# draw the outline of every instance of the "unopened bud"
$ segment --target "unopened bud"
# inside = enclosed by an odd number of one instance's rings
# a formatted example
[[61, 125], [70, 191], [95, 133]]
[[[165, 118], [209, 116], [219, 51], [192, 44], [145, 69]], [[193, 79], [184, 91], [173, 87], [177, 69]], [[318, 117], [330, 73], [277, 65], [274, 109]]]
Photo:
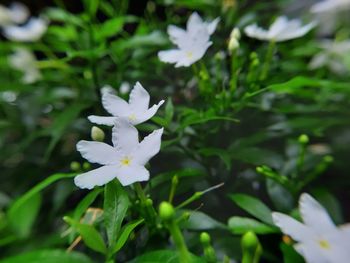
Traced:
[[104, 131], [98, 127], [94, 126], [93, 126], [91, 130], [91, 138], [95, 141], [103, 142], [105, 137]]
[[209, 245], [211, 241], [210, 235], [206, 232], [202, 232], [200, 235], [200, 242], [204, 245]]
[[91, 164], [87, 162], [84, 162], [83, 165], [83, 169], [85, 170], [89, 170], [91, 168]]
[[231, 32], [228, 44], [228, 50], [230, 54], [234, 51], [238, 49], [239, 47], [239, 40], [241, 36], [240, 32], [238, 28], [234, 28]]
[[79, 171], [81, 168], [81, 166], [79, 162], [75, 161], [73, 161], [72, 163], [71, 161], [70, 168], [71, 170], [75, 172]]
[[174, 207], [169, 203], [164, 201], [160, 204], [159, 209], [159, 216], [160, 216], [162, 220], [167, 221], [171, 220], [174, 217], [175, 213]]
[[239, 28], [235, 27], [231, 32], [230, 34], [230, 38], [234, 38], [238, 40], [240, 39], [241, 35]]
[[259, 241], [257, 237], [254, 232], [250, 231], [248, 231], [248, 232], [244, 234], [241, 241], [242, 249], [244, 250], [255, 251], [256, 247], [259, 245]]
[[307, 144], [309, 141], [309, 137], [305, 134], [303, 134], [299, 136], [298, 140], [300, 144]]

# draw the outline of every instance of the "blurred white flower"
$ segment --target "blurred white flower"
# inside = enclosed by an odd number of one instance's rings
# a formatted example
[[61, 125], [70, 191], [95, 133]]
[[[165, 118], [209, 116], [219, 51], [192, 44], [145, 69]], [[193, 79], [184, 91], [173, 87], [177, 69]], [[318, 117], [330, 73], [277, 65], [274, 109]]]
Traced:
[[187, 67], [191, 65], [202, 58], [207, 50], [212, 44], [210, 37], [214, 32], [216, 28], [220, 18], [217, 18], [211, 22], [204, 22], [200, 16], [195, 12], [190, 16], [187, 22], [187, 29], [185, 30], [173, 25], [168, 26], [167, 31], [170, 37], [170, 40], [179, 48], [165, 51], [158, 52], [158, 56], [161, 61], [168, 63], [175, 63], [175, 67]]
[[298, 242], [294, 247], [298, 253], [300, 253], [308, 263], [342, 263], [347, 262], [350, 257], [350, 251], [349, 247], [350, 241], [350, 225], [345, 225], [339, 227], [335, 226], [325, 209], [313, 198], [309, 195], [305, 193], [301, 195], [299, 202], [299, 208], [304, 224], [287, 215], [275, 212], [272, 214], [274, 223], [287, 235], [291, 236], [294, 240]]
[[163, 100], [149, 108], [150, 97], [149, 93], [145, 90], [139, 82], [137, 82], [130, 94], [129, 99], [129, 103], [117, 96], [108, 92], [104, 92], [102, 95], [102, 102], [103, 106], [113, 117], [98, 116], [92, 115], [87, 118], [92, 122], [98, 124], [113, 126], [118, 116], [119, 117], [123, 117], [127, 119], [134, 125], [144, 122], [154, 116], [158, 109], [164, 102]]
[[314, 56], [309, 64], [309, 69], [315, 69], [323, 67], [327, 67], [333, 72], [337, 74], [343, 74], [350, 70], [349, 69], [344, 62], [345, 55], [350, 52], [350, 40], [336, 42], [336, 41], [325, 40], [319, 44], [322, 49], [322, 51], [318, 53]]
[[100, 186], [105, 184], [116, 178], [118, 179], [123, 186], [129, 185], [135, 182], [147, 181], [150, 175], [148, 170], [144, 166], [149, 160], [159, 152], [161, 144], [161, 137], [163, 132], [163, 128], [154, 131], [140, 142], [139, 141], [137, 129], [127, 120], [123, 118], [118, 118], [112, 131], [112, 138], [113, 146], [101, 142], [91, 141], [79, 141], [77, 145], [77, 149], [85, 159], [92, 163], [97, 163], [104, 166], [76, 176], [74, 180], [75, 184], [80, 188], [84, 188], [91, 189], [96, 186]]
[[284, 16], [277, 18], [268, 30], [261, 28], [254, 24], [247, 26], [244, 30], [246, 35], [252, 38], [255, 38], [261, 40], [280, 42], [301, 37], [308, 33], [316, 25], [315, 21], [303, 26], [300, 20], [296, 19], [288, 20], [288, 18]]
[[235, 28], [231, 31], [230, 36], [228, 43], [228, 50], [230, 54], [234, 51], [239, 48], [239, 40], [241, 36], [241, 34], [239, 28]]
[[37, 60], [36, 59], [34, 54], [29, 50], [25, 48], [16, 48], [14, 53], [13, 54], [9, 56], [8, 61], [9, 59], [9, 64], [15, 69], [22, 72], [23, 76], [22, 81], [27, 84], [33, 83], [41, 79], [41, 74], [39, 70], [36, 65]]
[[9, 8], [6, 7], [2, 5], [0, 5], [0, 26], [4, 26], [12, 24], [18, 24], [23, 23], [28, 19], [29, 15], [29, 11], [27, 7], [21, 3], [15, 2], [11, 4]]
[[48, 24], [47, 20], [42, 18], [36, 18], [32, 17], [26, 24], [21, 26], [13, 25], [5, 26], [3, 30], [4, 36], [10, 40], [14, 41], [23, 42], [33, 42], [39, 40], [47, 30]]
[[341, 11], [346, 9], [350, 9], [350, 0], [324, 0], [326, 1], [322, 1], [313, 5], [310, 10], [313, 13], [321, 13], [334, 12]]

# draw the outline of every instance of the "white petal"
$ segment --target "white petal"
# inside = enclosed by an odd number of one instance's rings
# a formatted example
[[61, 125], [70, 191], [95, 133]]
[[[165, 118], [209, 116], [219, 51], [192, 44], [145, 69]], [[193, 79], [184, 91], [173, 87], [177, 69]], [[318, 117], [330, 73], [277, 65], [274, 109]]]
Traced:
[[154, 156], [160, 151], [161, 141], [161, 137], [163, 132], [163, 128], [162, 128], [152, 132], [152, 133], [143, 139], [143, 140], [136, 149], [136, 150], [133, 154], [136, 163], [142, 166], [144, 165]]
[[298, 244], [294, 245], [295, 250], [304, 257], [305, 261], [308, 263], [330, 263], [324, 256], [321, 250], [321, 249], [318, 248], [317, 245], [312, 242], [306, 242], [308, 243]]
[[29, 68], [28, 70], [24, 71], [24, 75], [22, 79], [23, 83], [30, 84], [31, 84], [41, 79], [42, 77], [42, 76], [39, 70], [35, 68]]
[[288, 30], [286, 30], [276, 37], [276, 41], [284, 41], [301, 37], [308, 33], [308, 32], [316, 26], [316, 23], [312, 22], [302, 27], [295, 27], [295, 25], [293, 29], [293, 27]]
[[344, 233], [344, 234], [350, 238], [350, 223], [346, 223], [346, 224], [339, 226], [339, 230]]
[[328, 55], [322, 52], [315, 55], [310, 62], [308, 66], [310, 70], [311, 69], [316, 69], [322, 67], [326, 65], [329, 59]]
[[186, 31], [178, 27], [173, 25], [169, 25], [167, 29], [167, 30], [168, 35], [169, 33], [170, 39], [173, 43], [177, 45], [179, 41], [180, 41], [185, 38], [186, 38], [187, 34]]
[[255, 38], [261, 40], [269, 40], [268, 32], [265, 30], [259, 27], [255, 24], [253, 24], [244, 28], [244, 31], [246, 35], [252, 38]]
[[143, 87], [139, 82], [137, 82], [134, 87], [130, 94], [129, 103], [129, 104], [133, 111], [138, 112], [143, 112], [147, 110], [149, 106], [150, 96], [149, 94]]
[[90, 122], [98, 124], [103, 125], [113, 126], [115, 124], [116, 118], [117, 117], [109, 117], [99, 116], [91, 115], [87, 117]]
[[282, 231], [282, 232], [290, 236], [295, 240], [297, 241], [301, 241], [306, 240], [313, 236], [309, 229], [303, 224], [291, 217], [281, 213], [275, 212], [273, 212], [272, 215], [275, 226], [276, 224]]
[[105, 143], [93, 141], [87, 141], [83, 140], [78, 142], [76, 146], [78, 151], [81, 153], [82, 157], [92, 163], [96, 163], [104, 165], [117, 164], [120, 157], [118, 156], [120, 156], [116, 149], [109, 145]]
[[278, 37], [279, 34], [284, 31], [288, 31], [289, 30], [288, 25], [288, 19], [284, 16], [280, 17], [278, 17], [270, 27], [268, 33], [270, 38], [274, 38]]
[[29, 14], [29, 9], [24, 5], [23, 4], [18, 2], [15, 2], [10, 5], [9, 12], [12, 22], [19, 24], [23, 23], [29, 18], [30, 12]]
[[209, 35], [212, 35], [214, 33], [217, 26], [220, 21], [220, 18], [217, 18], [212, 21], [213, 22], [206, 23], [207, 28]]
[[162, 62], [171, 63], [175, 63], [179, 61], [179, 57], [183, 55], [182, 54], [181, 50], [175, 49], [171, 49], [173, 50], [162, 51], [158, 52], [158, 56], [159, 58]]
[[149, 180], [150, 175], [148, 170], [144, 167], [142, 166], [136, 166], [132, 165], [132, 166], [118, 170], [117, 177], [120, 182], [123, 186], [126, 186], [136, 182], [146, 181]]
[[332, 221], [326, 210], [313, 198], [309, 195], [305, 193], [303, 193], [300, 198], [299, 201], [299, 209], [304, 223], [309, 227], [314, 229], [318, 232], [320, 233], [328, 231], [332, 231], [336, 229], [336, 227]]
[[110, 166], [104, 166], [79, 175], [74, 178], [74, 182], [77, 187], [84, 189], [91, 189], [95, 187], [96, 186], [101, 186], [113, 180], [117, 175], [119, 167], [119, 165], [112, 165]]
[[164, 100], [161, 100], [158, 104], [154, 105], [149, 109], [146, 112], [138, 113], [137, 117], [135, 121], [136, 122], [130, 122], [135, 125], [146, 121], [153, 117], [155, 115], [159, 108], [164, 102]]
[[117, 117], [118, 116], [128, 116], [130, 113], [130, 108], [127, 102], [119, 97], [108, 92], [104, 92], [102, 95], [102, 103], [104, 108], [112, 115]]
[[190, 35], [191, 35], [195, 34], [198, 30], [199, 29], [206, 28], [206, 26], [203, 21], [202, 19], [197, 12], [193, 12], [195, 13], [192, 13], [187, 22], [187, 30]]
[[137, 147], [139, 143], [138, 136], [138, 132], [136, 128], [125, 118], [117, 118], [115, 125], [112, 130], [112, 140], [114, 147], [118, 148], [121, 152], [125, 154], [129, 153]]
[[48, 26], [46, 20], [39, 18], [31, 18], [28, 23], [22, 26], [8, 26], [4, 27], [4, 33], [5, 37], [13, 41], [27, 42], [39, 40], [46, 31]]

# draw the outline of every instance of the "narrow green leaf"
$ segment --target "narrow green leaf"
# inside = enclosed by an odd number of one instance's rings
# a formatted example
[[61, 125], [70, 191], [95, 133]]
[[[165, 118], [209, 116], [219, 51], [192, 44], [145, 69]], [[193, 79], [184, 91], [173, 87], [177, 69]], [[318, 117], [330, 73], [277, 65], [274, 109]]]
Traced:
[[277, 228], [268, 225], [260, 222], [254, 219], [242, 217], [235, 216], [230, 218], [228, 222], [228, 226], [232, 233], [235, 234], [243, 234], [249, 231], [252, 231], [257, 234], [266, 234], [275, 233], [279, 232]]
[[79, 203], [74, 211], [73, 219], [76, 221], [79, 221], [82, 216], [94, 201], [97, 197], [102, 191], [102, 189], [100, 188], [95, 188], [95, 189], [87, 194]]
[[38, 211], [40, 207], [40, 191], [41, 191], [53, 183], [61, 179], [70, 178], [76, 175], [75, 173], [67, 174], [62, 173], [58, 173], [50, 176], [43, 181], [38, 184], [30, 190], [14, 201], [7, 212], [10, 224], [15, 232], [22, 238], [28, 236], [31, 227], [36, 217]]
[[274, 225], [273, 224], [272, 216], [271, 214], [272, 212], [264, 203], [257, 199], [248, 195], [242, 194], [231, 194], [230, 197], [237, 205], [250, 214], [264, 222], [268, 224]]
[[[131, 261], [128, 262], [130, 263], [180, 263], [179, 261], [179, 257], [177, 251], [169, 250], [157, 250], [155, 251], [149, 252], [137, 257]], [[202, 258], [198, 257], [194, 255], [191, 255], [191, 259], [190, 263], [205, 263], [206, 261]]]
[[131, 232], [140, 224], [144, 221], [144, 219], [140, 219], [129, 223], [122, 228], [116, 244], [112, 252], [112, 254], [113, 254], [119, 251], [124, 245], [129, 237]]
[[0, 263], [38, 263], [42, 262], [49, 263], [92, 263], [93, 261], [89, 259], [86, 255], [76, 252], [68, 252], [64, 250], [53, 249], [51, 250], [41, 250], [33, 251], [14, 256], [6, 258], [0, 261]]
[[125, 216], [129, 205], [129, 201], [128, 196], [123, 187], [118, 181], [114, 180], [105, 186], [104, 199], [104, 217], [108, 240], [110, 248], [114, 247], [117, 240], [117, 237], [123, 220]]
[[103, 239], [99, 232], [91, 225], [86, 224], [82, 224], [69, 217], [64, 217], [64, 220], [80, 234], [83, 240], [86, 245], [87, 246], [93, 250], [99, 252], [103, 254], [106, 254], [107, 249]]

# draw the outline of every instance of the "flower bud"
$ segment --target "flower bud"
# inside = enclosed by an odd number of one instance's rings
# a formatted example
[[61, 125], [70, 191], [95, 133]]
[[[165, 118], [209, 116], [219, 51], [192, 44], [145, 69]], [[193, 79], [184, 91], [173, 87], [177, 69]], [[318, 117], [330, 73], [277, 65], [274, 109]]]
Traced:
[[298, 140], [300, 144], [307, 144], [309, 141], [309, 137], [305, 134], [303, 134], [299, 136]]
[[230, 54], [234, 51], [238, 49], [239, 47], [239, 40], [241, 36], [240, 32], [238, 28], [234, 28], [231, 32], [228, 44], [228, 50]]
[[255, 250], [259, 243], [258, 239], [254, 232], [250, 231], [246, 233], [245, 233], [242, 238], [241, 243], [243, 250]]
[[73, 161], [72, 163], [71, 161], [70, 168], [71, 170], [75, 172], [79, 171], [81, 168], [81, 166], [79, 162], [75, 161]]
[[159, 209], [159, 216], [160, 216], [162, 220], [167, 221], [171, 220], [174, 217], [175, 213], [174, 207], [169, 203], [164, 201], [160, 204]]
[[230, 38], [234, 38], [238, 40], [240, 39], [241, 35], [239, 28], [235, 27], [231, 32], [230, 34]]
[[209, 245], [211, 240], [210, 235], [206, 232], [202, 232], [200, 235], [200, 242], [204, 245]]
[[102, 129], [99, 128], [95, 126], [93, 126], [91, 130], [91, 138], [95, 141], [103, 142], [105, 137], [105, 135]]
[[90, 170], [91, 168], [91, 164], [87, 162], [84, 162], [83, 165], [83, 169], [86, 170]]

